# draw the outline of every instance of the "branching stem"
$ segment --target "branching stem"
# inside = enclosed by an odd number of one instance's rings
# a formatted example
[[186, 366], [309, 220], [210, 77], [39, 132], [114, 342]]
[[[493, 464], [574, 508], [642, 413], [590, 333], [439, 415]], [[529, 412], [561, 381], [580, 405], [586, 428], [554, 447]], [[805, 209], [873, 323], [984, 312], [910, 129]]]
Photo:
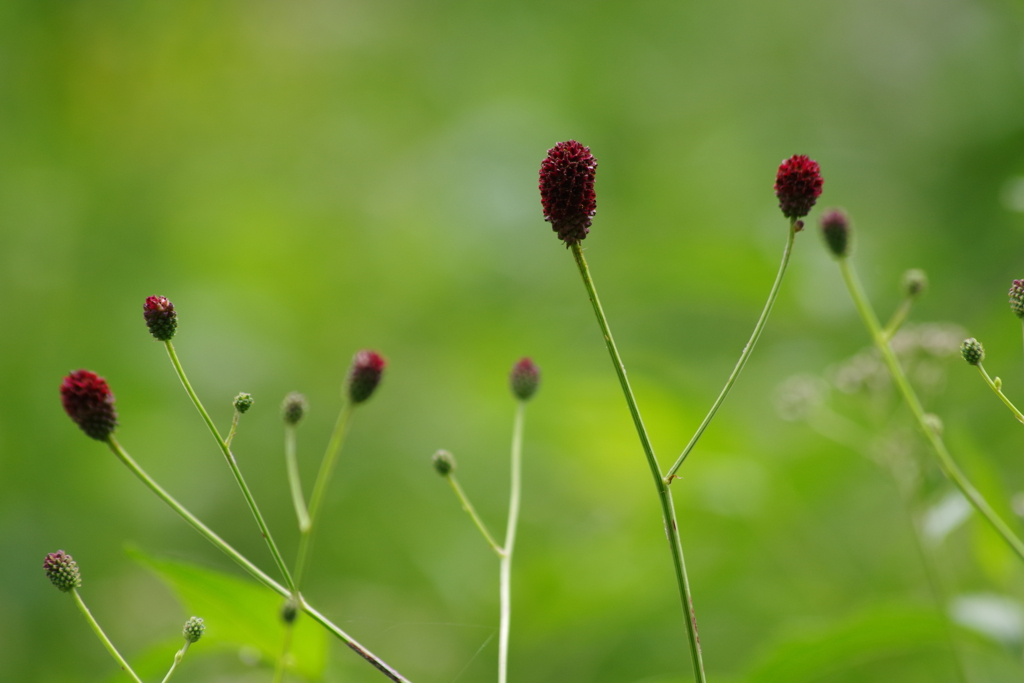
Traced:
[[290, 588], [294, 589], [295, 584], [288, 569], [248, 487], [233, 455], [227, 443], [222, 437], [188, 380], [171, 341], [167, 340], [165, 344], [168, 354], [181, 382], [206, 424], [221, 450], [241, 490], [274, 559], [286, 583]]
[[796, 220], [792, 218], [788, 237], [783, 254], [781, 264], [764, 308], [757, 322], [750, 338], [743, 350], [737, 363], [720, 393], [706, 416], [681, 454], [670, 468], [665, 476], [666, 483], [671, 483], [675, 477], [676, 473], [697, 443], [732, 389], [735, 382], [742, 371], [763, 331], [778, 295], [786, 271], [788, 266], [796, 233]]
[[498, 683], [507, 683], [508, 657], [511, 603], [511, 564], [515, 543], [521, 496], [521, 461], [523, 425], [526, 401], [519, 400], [514, 423], [511, 452], [511, 478], [509, 511], [504, 545], [500, 552], [501, 559], [500, 574], [500, 596], [501, 610], [499, 632], [499, 670]]
[[607, 320], [601, 305], [579, 242], [575, 242], [571, 249], [589, 297], [630, 412], [646, 459], [652, 475], [660, 502], [664, 526], [670, 548], [679, 596], [684, 614], [684, 619], [694, 676], [697, 683], [705, 683], [706, 677], [704, 671], [695, 615], [671, 493], [663, 476], [627, 377], [625, 368], [613, 339]]
[[[205, 538], [243, 568], [260, 583], [286, 598], [293, 596], [293, 591], [279, 584], [260, 569], [211, 530], [154, 481], [129, 455], [120, 445], [112, 435], [108, 440], [109, 447], [128, 469], [191, 526]], [[359, 643], [306, 602], [300, 593], [298, 597], [298, 606], [307, 614], [395, 683], [410, 683], [407, 679]]]
[[1020, 558], [1024, 561], [1024, 544], [992, 508], [984, 497], [970, 482], [953, 459], [941, 438], [925, 419], [925, 412], [917, 396], [905, 375], [889, 343], [882, 335], [882, 330], [878, 320], [848, 259], [842, 257], [838, 262], [843, 278], [858, 311], [894, 381], [926, 439], [930, 445], [944, 474], [964, 495], [991, 526]]
[[1001, 386], [992, 379], [984, 368], [981, 362], [977, 362], [976, 366], [979, 372], [986, 383], [1010, 410], [1018, 421], [1024, 423], [1024, 416], [1001, 390]]

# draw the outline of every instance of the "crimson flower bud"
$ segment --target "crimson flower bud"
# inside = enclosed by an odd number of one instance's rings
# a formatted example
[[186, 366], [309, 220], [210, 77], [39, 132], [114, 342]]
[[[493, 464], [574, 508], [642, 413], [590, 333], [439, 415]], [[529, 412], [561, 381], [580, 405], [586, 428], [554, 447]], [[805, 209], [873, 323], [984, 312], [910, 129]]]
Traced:
[[363, 403], [370, 398], [379, 384], [387, 361], [376, 351], [368, 350], [361, 350], [354, 356], [347, 380], [347, 391], [349, 399], [355, 404]]
[[82, 369], [73, 372], [64, 378], [60, 388], [62, 403], [67, 414], [87, 435], [96, 440], [106, 441], [113, 432], [118, 423], [114, 406], [115, 398], [104, 379], [89, 371]]
[[557, 143], [548, 153], [540, 169], [539, 186], [543, 211], [546, 221], [552, 223], [552, 228], [568, 247], [586, 238], [596, 211], [596, 197], [594, 186], [597, 162], [588, 148], [574, 140]]
[[779, 202], [780, 209], [787, 218], [796, 219], [807, 215], [816, 202], [822, 191], [823, 180], [820, 174], [819, 164], [805, 155], [795, 155], [783, 161], [778, 170], [774, 189]]
[[530, 399], [534, 394], [538, 387], [540, 379], [540, 372], [538, 367], [529, 357], [524, 357], [513, 366], [509, 379], [512, 392], [519, 400], [525, 401]]
[[144, 302], [144, 318], [147, 326], [153, 337], [160, 341], [170, 341], [176, 333], [177, 317], [173, 303], [163, 296], [149, 296]]
[[74, 559], [62, 549], [45, 556], [43, 567], [52, 584], [63, 592], [68, 592], [81, 586], [81, 579], [79, 569]]

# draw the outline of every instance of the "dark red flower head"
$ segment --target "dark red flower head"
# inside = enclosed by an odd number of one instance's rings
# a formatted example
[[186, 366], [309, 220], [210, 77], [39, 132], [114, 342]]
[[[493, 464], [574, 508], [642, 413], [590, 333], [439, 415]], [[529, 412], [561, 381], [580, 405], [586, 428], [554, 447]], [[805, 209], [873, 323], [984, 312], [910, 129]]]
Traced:
[[105, 442], [118, 424], [114, 404], [115, 398], [104, 379], [89, 371], [82, 369], [73, 372], [64, 379], [60, 389], [63, 407], [71, 419], [91, 438]]
[[805, 155], [795, 155], [782, 162], [778, 170], [774, 188], [781, 210], [786, 217], [791, 219], [800, 218], [807, 215], [821, 193], [823, 182], [818, 164]]
[[63, 592], [68, 592], [81, 586], [80, 571], [73, 557], [61, 550], [45, 555], [43, 568], [54, 586]]
[[362, 350], [355, 355], [348, 376], [348, 396], [353, 403], [358, 404], [367, 401], [374, 392], [381, 380], [386, 361], [380, 354], [371, 350]]
[[177, 316], [173, 303], [163, 296], [149, 296], [144, 302], [144, 316], [147, 326], [153, 337], [160, 341], [168, 341], [172, 339], [175, 333], [177, 324]]
[[540, 377], [540, 371], [537, 365], [528, 357], [524, 357], [513, 366], [509, 379], [512, 392], [519, 400], [525, 401], [530, 399], [536, 391], [539, 385]]
[[597, 163], [589, 149], [574, 140], [559, 143], [549, 150], [540, 170], [539, 188], [545, 220], [551, 223], [553, 229], [568, 247], [587, 237], [592, 218], [596, 212], [596, 197], [594, 186]]

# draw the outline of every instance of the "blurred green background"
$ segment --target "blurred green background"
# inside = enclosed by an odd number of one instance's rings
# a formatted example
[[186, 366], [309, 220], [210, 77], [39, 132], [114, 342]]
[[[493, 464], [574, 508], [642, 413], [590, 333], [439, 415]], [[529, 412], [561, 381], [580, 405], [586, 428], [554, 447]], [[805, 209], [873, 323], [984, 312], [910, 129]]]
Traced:
[[[771, 189], [779, 160], [803, 152], [820, 161], [826, 185], [819, 206], [844, 205], [857, 223], [857, 262], [881, 317], [897, 306], [901, 271], [922, 266], [932, 282], [912, 321], [955, 324], [982, 340], [1011, 397], [1024, 398], [1020, 325], [1005, 306], [1010, 279], [1024, 275], [1024, 20], [1020, 3], [991, 0], [625, 2], [195, 1], [157, 3], [0, 1], [0, 681], [124, 681], [71, 603], [47, 583], [40, 566], [46, 552], [65, 548], [83, 567], [85, 600], [130, 661], [158, 646], [161, 666], [169, 665], [188, 607], [125, 548], [243, 576], [62, 414], [57, 389], [63, 374], [83, 366], [106, 376], [118, 398], [121, 442], [164, 486], [265, 570], [273, 565], [227, 468], [140, 314], [145, 295], [166, 294], [180, 310], [177, 349], [200, 395], [224, 428], [240, 389], [257, 398], [235, 443], [240, 463], [287, 558], [298, 539], [285, 477], [278, 403], [289, 390], [304, 391], [313, 407], [298, 436], [308, 488], [340, 403], [339, 386], [354, 351], [378, 347], [390, 360], [382, 390], [358, 414], [332, 486], [307, 590], [308, 599], [415, 682], [493, 681], [496, 665], [497, 563], [428, 461], [437, 447], [458, 457], [461, 481], [492, 528], [504, 528], [513, 404], [505, 380], [513, 361], [530, 354], [545, 374], [526, 421], [524, 506], [514, 573], [511, 681], [673, 683], [690, 680], [682, 623], [651, 479], [572, 259], [542, 220], [536, 186], [540, 161], [554, 142], [575, 137], [598, 157], [598, 210], [586, 253], [663, 465], [677, 456], [733, 366], [768, 292], [787, 233]], [[949, 612], [968, 681], [1024, 680], [1024, 567], [950, 494], [885, 381], [874, 376], [865, 333], [815, 230], [801, 234], [778, 305], [751, 363], [674, 486], [709, 678], [716, 682], [957, 681], [958, 673], [940, 613]], [[958, 461], [1020, 532], [1023, 430], [954, 352], [958, 328], [918, 326], [904, 351]], [[208, 617], [209, 643], [195, 645], [176, 677], [196, 681], [266, 681], [271, 670], [248, 648], [216, 641], [217, 621]], [[325, 681], [385, 680], [338, 642], [330, 641]], [[906, 510], [923, 526], [944, 608], [936, 606]]]

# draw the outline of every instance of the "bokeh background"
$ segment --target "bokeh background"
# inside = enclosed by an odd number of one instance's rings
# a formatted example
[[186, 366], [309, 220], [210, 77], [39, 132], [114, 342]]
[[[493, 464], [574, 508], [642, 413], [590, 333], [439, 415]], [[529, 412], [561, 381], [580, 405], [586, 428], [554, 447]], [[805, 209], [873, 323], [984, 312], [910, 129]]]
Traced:
[[[668, 554], [649, 474], [572, 259], [542, 220], [536, 188], [538, 164], [555, 141], [578, 138], [598, 157], [598, 210], [586, 252], [663, 465], [676, 457], [728, 375], [767, 295], [787, 233], [771, 190], [779, 160], [803, 152], [820, 161], [826, 185], [819, 206], [844, 205], [856, 221], [856, 261], [883, 318], [900, 302], [900, 273], [921, 266], [932, 280], [900, 345], [929, 410], [941, 416], [953, 454], [1016, 530], [1023, 531], [1024, 431], [954, 351], [962, 333], [980, 337], [1011, 398], [1024, 398], [1020, 324], [1005, 305], [1010, 279], [1024, 275], [1024, 19], [1020, 3], [998, 0], [512, 2], [327, 0], [145, 3], [2, 1], [0, 8], [0, 677], [3, 681], [124, 681], [68, 599], [50, 587], [40, 567], [44, 554], [63, 547], [82, 565], [85, 599], [129, 660], [169, 664], [189, 608], [139, 554], [244, 576], [63, 416], [57, 390], [63, 373], [85, 366], [107, 377], [118, 397], [121, 442], [168, 490], [269, 572], [273, 566], [225, 464], [140, 315], [145, 295], [168, 295], [181, 313], [177, 349], [198, 391], [223, 428], [238, 390], [255, 394], [235, 446], [243, 469], [288, 558], [298, 537], [285, 479], [279, 401], [290, 390], [304, 391], [313, 407], [299, 434], [303, 474], [309, 487], [340, 402], [339, 387], [353, 352], [377, 347], [390, 359], [385, 384], [357, 416], [330, 493], [307, 592], [310, 600], [415, 682], [492, 681], [496, 667], [497, 563], [428, 461], [438, 447], [457, 455], [462, 482], [493, 529], [503, 529], [513, 402], [505, 383], [513, 361], [528, 354], [544, 369], [543, 386], [527, 411], [524, 506], [513, 583], [512, 681], [674, 683], [691, 680]], [[1024, 568], [950, 493], [870, 354], [865, 333], [815, 229], [799, 237], [778, 305], [749, 367], [673, 486], [711, 681], [1018, 681], [1024, 678]], [[192, 649], [177, 677], [197, 681], [269, 681], [269, 659], [208, 618], [208, 638]], [[329, 642], [323, 680], [373, 682], [384, 678], [336, 641]]]

